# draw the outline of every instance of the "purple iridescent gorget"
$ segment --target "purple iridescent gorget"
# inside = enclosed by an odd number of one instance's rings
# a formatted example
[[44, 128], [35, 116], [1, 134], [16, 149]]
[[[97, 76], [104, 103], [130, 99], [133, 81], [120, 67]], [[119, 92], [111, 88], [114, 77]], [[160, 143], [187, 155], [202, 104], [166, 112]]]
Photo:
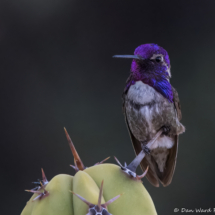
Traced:
[[[162, 94], [165, 98], [167, 98], [169, 102], [173, 102], [173, 94], [171, 85], [169, 81], [170, 77], [170, 66], [170, 62], [168, 54], [166, 50], [165, 50], [161, 47], [155, 44], [144, 44], [137, 47], [134, 52], [134, 55], [140, 57], [138, 58], [133, 59], [131, 66], [131, 77], [129, 82], [127, 83], [125, 91], [127, 91], [131, 85], [135, 84], [136, 81], [141, 81], [146, 84], [147, 84], [152, 87], [158, 92]], [[161, 56], [162, 54], [163, 59], [163, 63], [157, 62], [155, 60], [151, 60], [153, 56]]]

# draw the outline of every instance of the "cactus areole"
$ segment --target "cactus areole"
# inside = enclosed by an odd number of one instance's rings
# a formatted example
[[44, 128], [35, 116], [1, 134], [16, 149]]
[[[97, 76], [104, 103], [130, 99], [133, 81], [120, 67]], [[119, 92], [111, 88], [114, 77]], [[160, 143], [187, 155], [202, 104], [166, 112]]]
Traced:
[[135, 172], [137, 167], [141, 161], [141, 159], [135, 159], [128, 165], [122, 166], [116, 159], [120, 166], [113, 164], [103, 164], [107, 159], [97, 163], [93, 166], [88, 168], [85, 167], [78, 154], [65, 128], [66, 136], [74, 157], [74, 165], [71, 166], [76, 170], [76, 174], [73, 176], [62, 174], [55, 176], [52, 180], [48, 181], [42, 168], [42, 180], [38, 182], [33, 183], [39, 186], [30, 190], [25, 190], [33, 193], [33, 195], [26, 205], [21, 214], [22, 215], [144, 215], [157, 215], [152, 199], [140, 180], [146, 173], [138, 177]]

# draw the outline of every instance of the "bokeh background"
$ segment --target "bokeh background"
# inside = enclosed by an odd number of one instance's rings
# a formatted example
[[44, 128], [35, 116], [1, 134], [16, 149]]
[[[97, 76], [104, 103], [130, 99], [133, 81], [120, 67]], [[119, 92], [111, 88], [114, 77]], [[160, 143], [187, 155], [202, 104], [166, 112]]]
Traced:
[[45, 170], [48, 180], [60, 173], [72, 174], [76, 172], [68, 165], [74, 162], [62, 127], [66, 127], [85, 165], [89, 166], [109, 156], [113, 157], [109, 161], [114, 163], [114, 154], [121, 161], [129, 162], [135, 157], [122, 112], [122, 106], [121, 95], [130, 70], [131, 60], [113, 59], [113, 54], [131, 54], [138, 45], [146, 43], [157, 43], [168, 51], [171, 59], [172, 75], [171, 83], [178, 90], [182, 106], [183, 117], [182, 122], [186, 127], [186, 133], [180, 136], [180, 140], [176, 171], [171, 185], [165, 188], [155, 188], [144, 178], [143, 183], [153, 198], [158, 214], [174, 214], [174, 208], [213, 208], [215, 200], [214, 173], [215, 153], [215, 70], [215, 1], [211, 0], [151, 1], [117, 1], [47, 0], [13, 0], [9, 1], [1, 0], [0, 5], [0, 35], [1, 107], [1, 154], [0, 158], [1, 168], [1, 196], [0, 215], [20, 214], [31, 195], [23, 191], [33, 187], [32, 182], [41, 177], [41, 166]]

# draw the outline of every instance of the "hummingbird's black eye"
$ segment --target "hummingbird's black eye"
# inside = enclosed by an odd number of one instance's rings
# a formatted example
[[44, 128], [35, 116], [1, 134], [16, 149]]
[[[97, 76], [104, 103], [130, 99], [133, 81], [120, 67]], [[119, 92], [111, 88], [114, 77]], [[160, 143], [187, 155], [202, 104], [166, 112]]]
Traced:
[[156, 62], [162, 62], [163, 61], [163, 57], [161, 56], [159, 56], [155, 58]]

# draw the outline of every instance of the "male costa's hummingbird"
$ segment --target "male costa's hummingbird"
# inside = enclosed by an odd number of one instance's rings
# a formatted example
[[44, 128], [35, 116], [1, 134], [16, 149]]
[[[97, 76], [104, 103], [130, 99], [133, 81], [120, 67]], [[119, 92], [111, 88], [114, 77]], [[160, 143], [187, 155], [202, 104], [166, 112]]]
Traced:
[[[178, 94], [176, 90], [171, 86], [170, 81], [171, 76], [170, 67], [170, 61], [167, 51], [155, 44], [144, 44], [135, 49], [134, 55], [118, 55], [112, 56], [118, 58], [132, 58], [133, 60], [131, 66], [130, 75], [126, 82], [126, 86], [123, 93], [123, 108], [126, 122], [136, 155], [137, 155], [143, 150], [146, 155], [140, 164], [143, 171], [145, 171], [149, 165], [149, 169], [146, 175], [147, 178], [152, 185], [159, 187], [159, 180], [165, 187], [171, 183], [176, 163], [178, 143], [178, 135], [184, 132], [185, 130], [184, 126], [179, 122], [182, 117]], [[154, 137], [153, 143], [148, 149], [147, 145]]]

